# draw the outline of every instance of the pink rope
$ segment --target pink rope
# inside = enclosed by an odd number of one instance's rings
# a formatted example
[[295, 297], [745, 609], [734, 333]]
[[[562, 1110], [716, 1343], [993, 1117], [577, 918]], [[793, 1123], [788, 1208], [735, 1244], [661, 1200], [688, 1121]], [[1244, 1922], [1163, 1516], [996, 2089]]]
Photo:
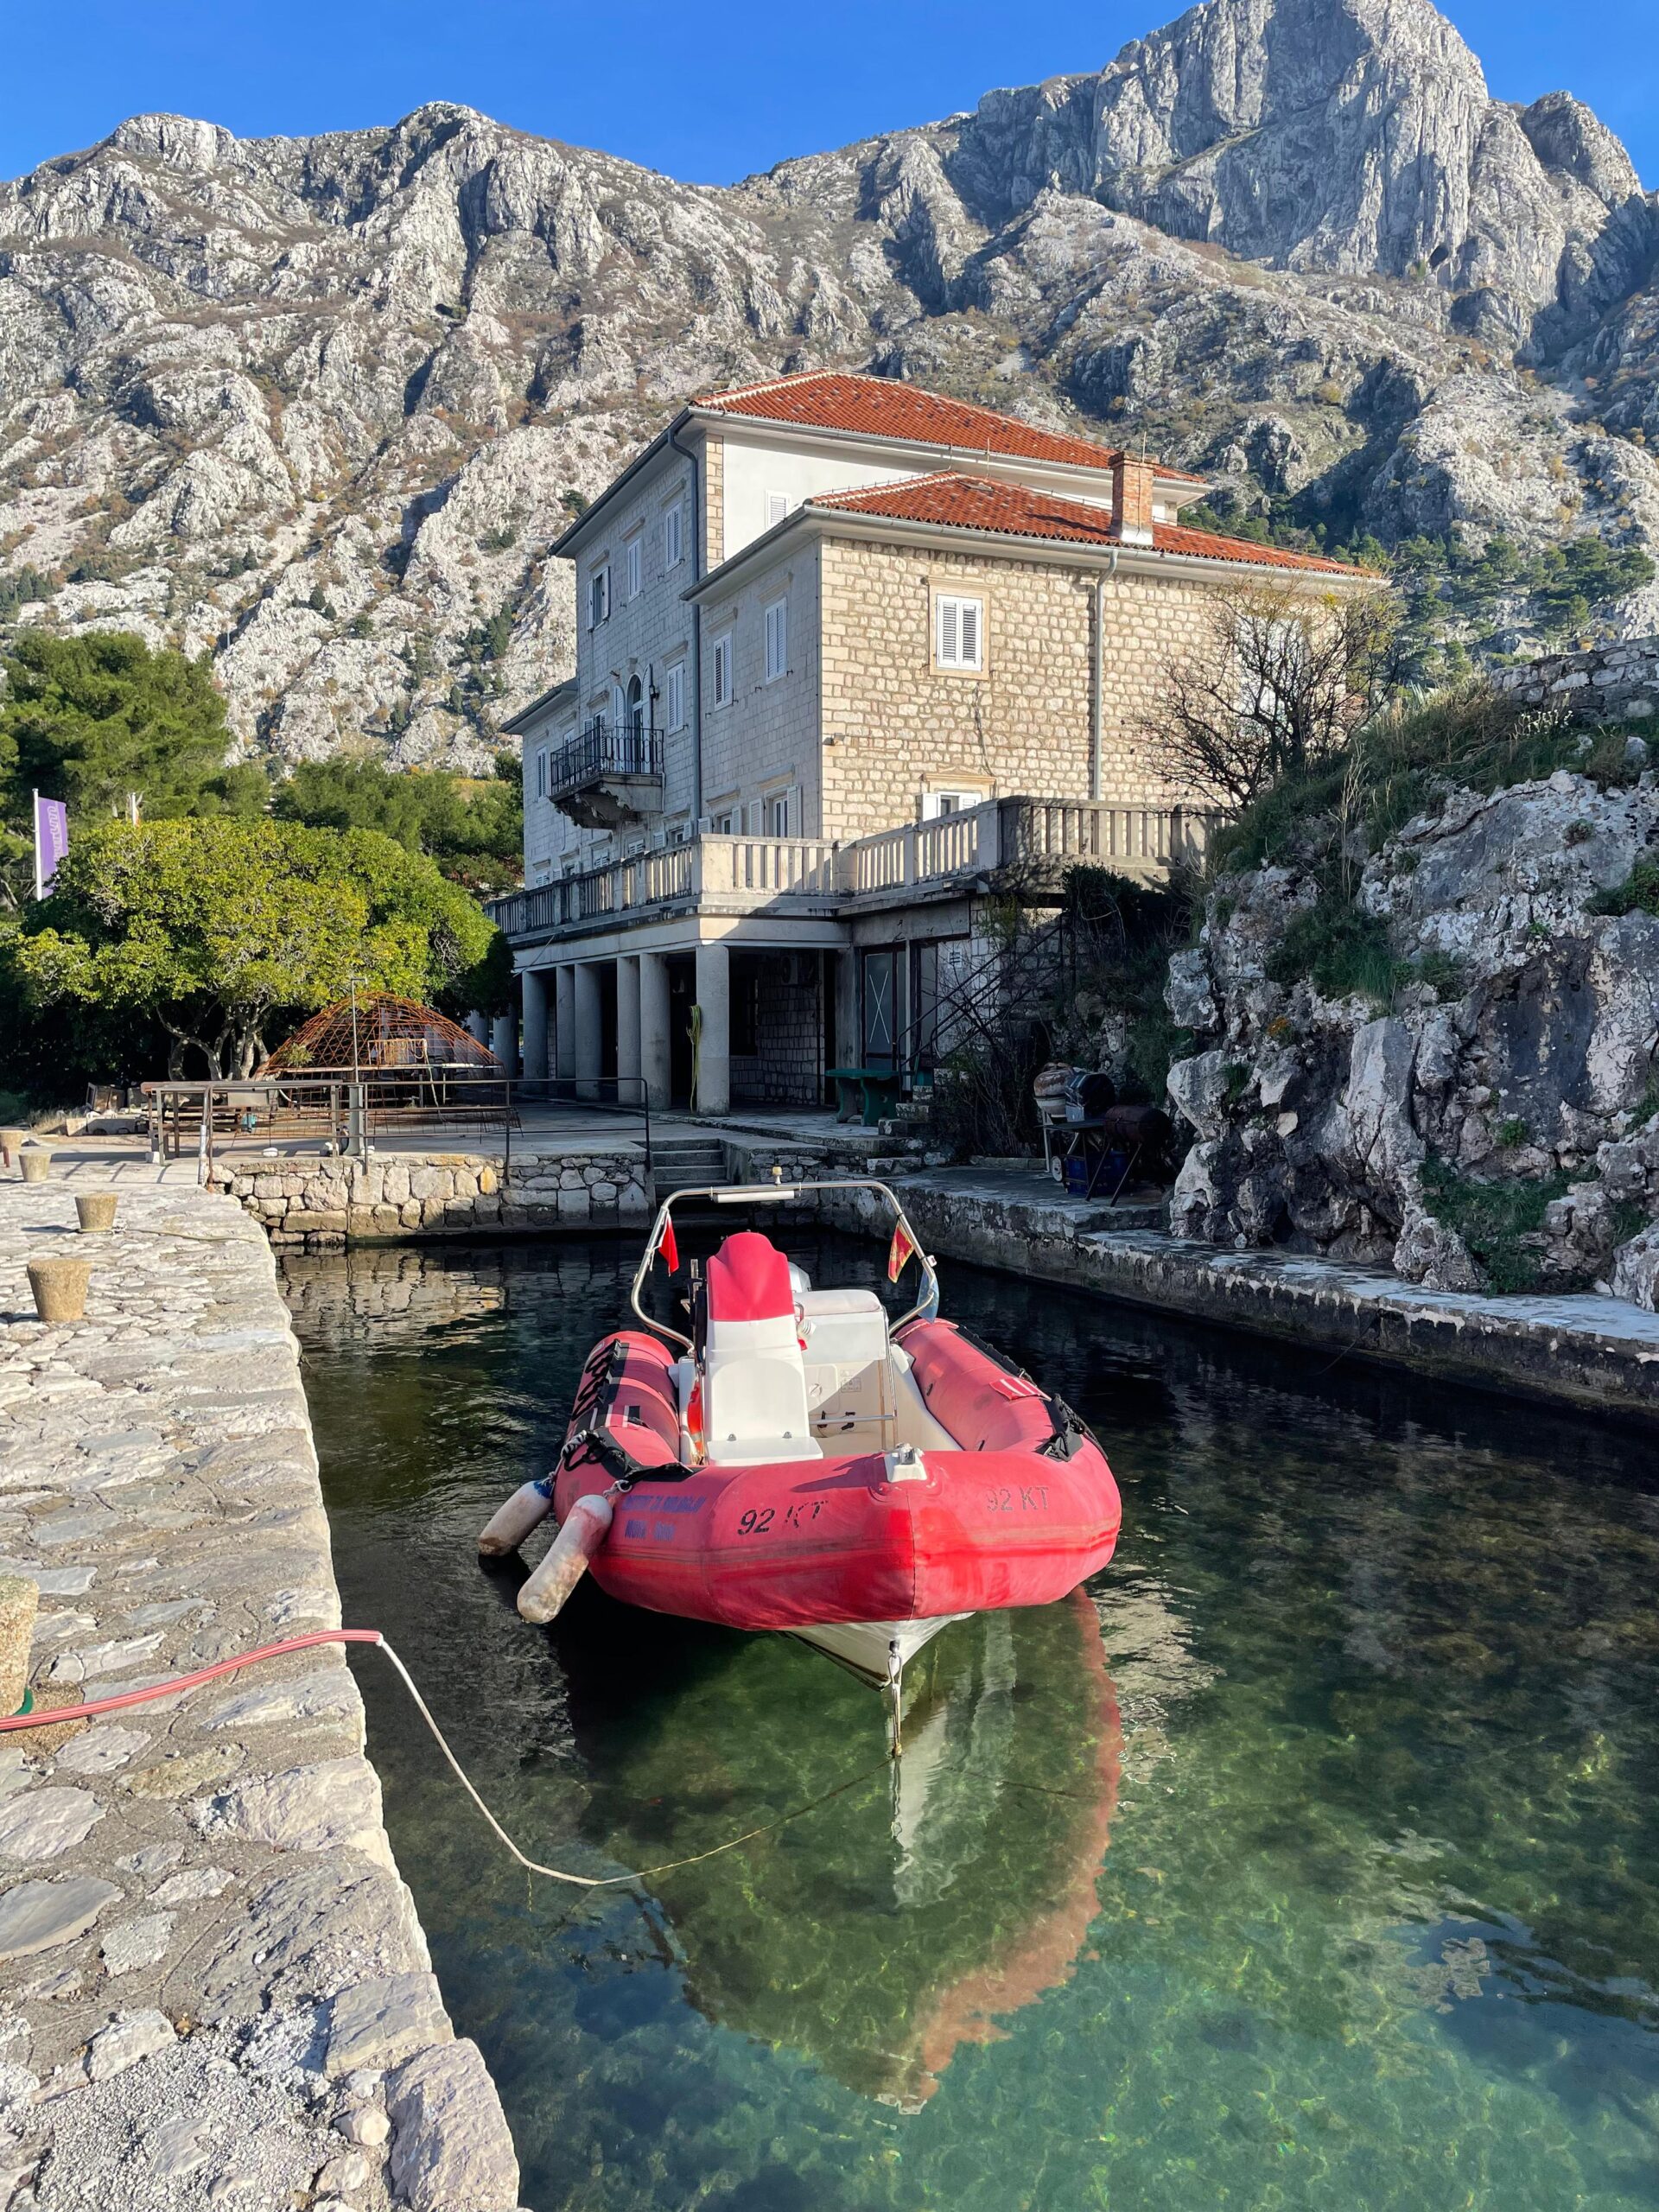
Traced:
[[336, 1643], [383, 1644], [384, 1637], [378, 1630], [343, 1629], [313, 1632], [251, 1650], [200, 1670], [143, 1688], [75, 1706], [53, 1707], [0, 1719], [0, 1733], [86, 1719], [186, 1692], [252, 1663], [322, 1645]]

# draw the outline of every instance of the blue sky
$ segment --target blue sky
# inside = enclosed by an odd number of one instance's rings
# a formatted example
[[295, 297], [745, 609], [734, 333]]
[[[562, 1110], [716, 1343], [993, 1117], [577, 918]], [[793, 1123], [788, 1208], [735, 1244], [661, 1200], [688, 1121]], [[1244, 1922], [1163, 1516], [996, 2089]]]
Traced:
[[[1127, 41], [1180, 12], [1169, 0], [1047, 0], [1032, 8], [986, 0], [728, 1], [707, 7], [653, 0], [0, 0], [0, 45], [8, 89], [0, 93], [0, 175], [16, 175], [50, 156], [92, 143], [129, 112], [161, 108], [211, 118], [241, 134], [301, 133], [389, 122], [429, 99], [455, 99], [528, 130], [602, 148], [689, 180], [721, 183], [776, 162], [970, 106], [984, 89], [1101, 67]], [[1446, 11], [1480, 57], [1496, 95], [1523, 102], [1557, 87], [1573, 91], [1624, 137], [1649, 186], [1659, 181], [1659, 53], [1653, 0], [1453, 0]]]

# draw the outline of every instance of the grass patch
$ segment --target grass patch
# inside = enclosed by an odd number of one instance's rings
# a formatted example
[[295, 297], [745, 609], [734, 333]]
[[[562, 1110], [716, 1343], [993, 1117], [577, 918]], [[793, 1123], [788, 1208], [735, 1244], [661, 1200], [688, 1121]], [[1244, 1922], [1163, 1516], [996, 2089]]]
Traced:
[[1618, 1201], [1612, 1209], [1613, 1232], [1615, 1247], [1626, 1243], [1649, 1226], [1653, 1217], [1642, 1200], [1631, 1198]]
[[1327, 893], [1312, 908], [1295, 915], [1268, 960], [1266, 971], [1272, 981], [1289, 987], [1306, 978], [1325, 997], [1337, 999], [1359, 995], [1386, 1011], [1402, 979], [1413, 972], [1393, 954], [1385, 924], [1336, 893]]
[[1526, 1241], [1541, 1233], [1547, 1207], [1565, 1194], [1571, 1179], [1563, 1172], [1547, 1179], [1482, 1181], [1460, 1175], [1446, 1161], [1431, 1157], [1421, 1169], [1421, 1182], [1427, 1210], [1438, 1220], [1458, 1232], [1493, 1290], [1508, 1295], [1536, 1290], [1541, 1280], [1541, 1255]]
[[1659, 859], [1644, 855], [1636, 862], [1631, 874], [1623, 883], [1599, 894], [1591, 903], [1591, 911], [1598, 914], [1622, 916], [1638, 912], [1659, 917]]

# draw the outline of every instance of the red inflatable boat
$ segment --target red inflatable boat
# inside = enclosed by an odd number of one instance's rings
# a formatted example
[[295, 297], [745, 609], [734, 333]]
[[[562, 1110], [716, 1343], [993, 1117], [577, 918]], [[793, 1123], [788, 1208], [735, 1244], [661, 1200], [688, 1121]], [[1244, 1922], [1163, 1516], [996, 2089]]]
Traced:
[[[480, 1541], [486, 1552], [513, 1548], [551, 1506], [562, 1524], [559, 1541], [519, 1594], [527, 1618], [550, 1618], [586, 1565], [613, 1598], [660, 1612], [801, 1637], [874, 1680], [896, 1683], [906, 1658], [950, 1621], [985, 1611], [1061, 1599], [1111, 1558], [1122, 1516], [1117, 1489], [1100, 1446], [1062, 1402], [938, 1313], [938, 1280], [891, 1191], [862, 1182], [678, 1193], [663, 1205], [634, 1281], [633, 1308], [645, 1325], [603, 1339], [587, 1361], [557, 1469], [509, 1501]], [[766, 1236], [747, 1229], [728, 1236], [691, 1285], [690, 1337], [647, 1316], [639, 1294], [658, 1255], [677, 1268], [673, 1207], [698, 1198], [736, 1205], [798, 1198], [817, 1189], [876, 1192], [894, 1211], [890, 1278], [914, 1256], [925, 1278], [922, 1300], [895, 1323], [872, 1290], [817, 1288]]]

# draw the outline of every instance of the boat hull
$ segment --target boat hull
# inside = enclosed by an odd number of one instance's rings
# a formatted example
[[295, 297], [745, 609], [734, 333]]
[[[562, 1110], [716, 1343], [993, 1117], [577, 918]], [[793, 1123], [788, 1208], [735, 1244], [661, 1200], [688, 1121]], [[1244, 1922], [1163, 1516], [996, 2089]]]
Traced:
[[598, 1345], [584, 1374], [554, 1500], [562, 1521], [579, 1497], [624, 1482], [609, 1536], [589, 1570], [610, 1596], [652, 1610], [748, 1630], [809, 1630], [846, 1624], [910, 1627], [988, 1610], [1045, 1604], [1063, 1598], [1111, 1559], [1122, 1515], [1116, 1488], [1099, 1446], [1074, 1423], [1063, 1426], [1043, 1393], [944, 1323], [925, 1323], [906, 1333], [905, 1348], [928, 1404], [944, 1427], [983, 1440], [981, 1449], [926, 1449], [900, 1467], [891, 1452], [868, 1452], [750, 1465], [683, 1465], [673, 1357], [644, 1332], [626, 1332]]

